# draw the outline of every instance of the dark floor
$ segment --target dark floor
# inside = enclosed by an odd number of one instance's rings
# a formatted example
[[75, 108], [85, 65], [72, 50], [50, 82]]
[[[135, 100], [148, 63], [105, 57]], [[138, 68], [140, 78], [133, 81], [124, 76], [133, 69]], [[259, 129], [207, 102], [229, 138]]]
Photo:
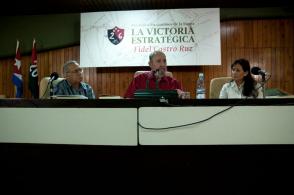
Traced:
[[114, 146], [47, 145], [43, 144], [0, 144], [1, 158], [2, 186], [10, 191], [37, 193], [47, 192], [52, 193], [60, 192], [60, 188], [66, 192], [84, 192], [88, 191], [108, 193], [117, 192], [153, 193], [164, 192], [176, 192], [181, 194], [186, 192], [204, 194], [241, 194], [268, 193], [285, 194], [282, 192], [293, 194], [293, 187], [294, 159], [294, 146], [290, 145], [216, 146], [140, 146], [134, 147]]

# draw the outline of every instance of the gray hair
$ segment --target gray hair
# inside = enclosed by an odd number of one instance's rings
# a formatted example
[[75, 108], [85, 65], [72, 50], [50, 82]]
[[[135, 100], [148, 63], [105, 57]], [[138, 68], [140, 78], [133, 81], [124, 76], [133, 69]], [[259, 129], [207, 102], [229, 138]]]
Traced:
[[156, 55], [160, 54], [165, 56], [165, 54], [161, 51], [157, 50], [153, 52], [149, 55], [149, 61], [153, 61], [152, 60]]
[[74, 64], [78, 65], [80, 64], [76, 61], [74, 60], [70, 60], [66, 62], [63, 66], [63, 74], [65, 75], [68, 71], [68, 69], [69, 65]]

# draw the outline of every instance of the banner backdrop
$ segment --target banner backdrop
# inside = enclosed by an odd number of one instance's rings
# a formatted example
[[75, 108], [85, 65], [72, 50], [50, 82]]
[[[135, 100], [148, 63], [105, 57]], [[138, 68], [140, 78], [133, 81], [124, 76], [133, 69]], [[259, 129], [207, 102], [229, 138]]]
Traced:
[[80, 65], [83, 67], [111, 67], [134, 66], [141, 66], [148, 65], [148, 57], [150, 53], [156, 50], [161, 50], [166, 54], [168, 66], [197, 65], [221, 65], [220, 34], [220, 25], [219, 8], [202, 8], [200, 9], [180, 9], [158, 10], [119, 11], [103, 12], [81, 13], [81, 26]]

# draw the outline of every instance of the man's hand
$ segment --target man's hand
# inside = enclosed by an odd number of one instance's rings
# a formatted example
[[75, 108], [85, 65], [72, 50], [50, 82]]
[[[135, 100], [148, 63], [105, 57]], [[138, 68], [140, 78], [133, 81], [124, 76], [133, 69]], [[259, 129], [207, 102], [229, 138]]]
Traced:
[[185, 92], [179, 89], [176, 89], [178, 94], [178, 97], [181, 99], [190, 99], [190, 92]]

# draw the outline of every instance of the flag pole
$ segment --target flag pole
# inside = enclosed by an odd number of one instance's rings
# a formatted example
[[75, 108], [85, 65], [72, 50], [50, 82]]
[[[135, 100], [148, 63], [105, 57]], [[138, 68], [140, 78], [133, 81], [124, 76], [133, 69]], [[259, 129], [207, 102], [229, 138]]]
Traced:
[[[16, 42], [17, 40], [16, 48], [16, 52], [15, 53], [17, 57], [17, 53], [19, 48], [19, 41], [17, 38]], [[17, 87], [18, 86], [14, 85], [14, 97], [16, 97], [17, 91]]]

